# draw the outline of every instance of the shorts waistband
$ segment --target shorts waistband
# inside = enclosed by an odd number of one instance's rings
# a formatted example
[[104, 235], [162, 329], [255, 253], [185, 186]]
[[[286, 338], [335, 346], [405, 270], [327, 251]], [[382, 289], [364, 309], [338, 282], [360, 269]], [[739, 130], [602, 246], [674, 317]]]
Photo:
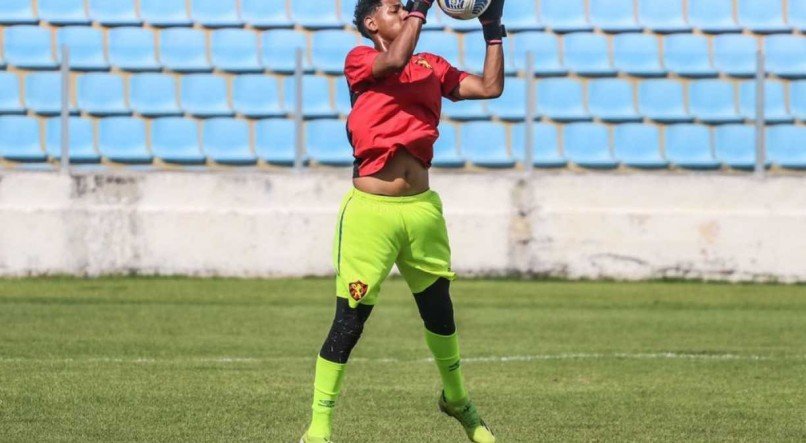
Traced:
[[361, 191], [353, 187], [349, 194], [355, 197], [373, 201], [389, 203], [403, 203], [421, 201], [425, 201], [431, 198], [436, 192], [430, 189], [418, 194], [406, 196], [390, 196], [373, 194]]

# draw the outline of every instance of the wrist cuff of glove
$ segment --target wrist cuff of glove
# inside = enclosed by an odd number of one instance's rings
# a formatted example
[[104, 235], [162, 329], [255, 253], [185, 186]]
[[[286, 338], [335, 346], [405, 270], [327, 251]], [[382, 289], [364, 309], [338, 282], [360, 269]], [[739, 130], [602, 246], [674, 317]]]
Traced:
[[405, 8], [409, 13], [406, 18], [414, 16], [422, 19], [424, 24], [426, 23], [426, 16], [428, 11], [432, 5], [433, 2], [430, 0], [408, 0], [407, 4]]
[[482, 27], [484, 38], [488, 44], [502, 44], [503, 37], [507, 37], [507, 33], [504, 25], [499, 22], [484, 24]]

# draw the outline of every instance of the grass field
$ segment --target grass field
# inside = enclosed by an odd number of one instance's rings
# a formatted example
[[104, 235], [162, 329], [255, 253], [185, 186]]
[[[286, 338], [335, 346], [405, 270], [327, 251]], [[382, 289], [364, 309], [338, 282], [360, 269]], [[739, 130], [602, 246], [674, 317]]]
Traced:
[[[501, 442], [572, 441], [806, 441], [806, 286], [765, 286], [675, 283], [577, 283], [488, 280], [455, 282], [453, 293], [467, 382], [473, 399]], [[0, 441], [240, 441], [297, 442], [309, 416], [314, 359], [330, 325], [335, 305], [331, 280], [207, 280], [148, 278], [0, 280]], [[436, 410], [438, 375], [426, 348], [416, 307], [401, 280], [388, 281], [348, 366], [341, 399], [335, 412], [335, 442], [466, 442], [460, 427]]]

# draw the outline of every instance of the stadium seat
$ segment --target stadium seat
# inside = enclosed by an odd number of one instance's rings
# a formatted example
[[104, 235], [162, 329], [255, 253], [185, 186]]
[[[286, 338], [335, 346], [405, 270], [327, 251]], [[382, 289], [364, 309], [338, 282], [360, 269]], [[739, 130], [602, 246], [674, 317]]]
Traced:
[[[302, 109], [304, 118], [333, 118], [337, 117], [337, 112], [332, 108], [330, 100], [330, 86], [327, 78], [319, 76], [307, 75], [303, 77], [303, 98]], [[284, 93], [286, 109], [291, 113], [296, 112], [296, 79], [292, 76], [286, 78], [284, 82]]]
[[587, 19], [584, 0], [542, 0], [540, 12], [543, 23], [552, 29], [552, 31], [560, 33], [568, 32], [591, 31], [593, 28]]
[[742, 117], [737, 112], [734, 96], [734, 87], [731, 82], [718, 80], [700, 80], [691, 82], [689, 92], [689, 102], [690, 112], [698, 119], [703, 122], [711, 124], [730, 123], [738, 123], [742, 121]]
[[145, 122], [141, 119], [128, 117], [111, 117], [100, 120], [98, 126], [98, 147], [101, 155], [111, 161], [126, 164], [148, 164], [152, 162], [153, 158], [147, 148]]
[[192, 21], [202, 26], [211, 28], [228, 27], [242, 27], [244, 23], [239, 16], [237, 4], [237, 0], [191, 0], [191, 17]]
[[766, 46], [765, 57], [766, 57], [765, 66], [766, 70], [784, 78], [806, 78], [806, 41], [803, 36], [791, 35], [773, 35], [765, 38], [764, 41]]
[[185, 75], [181, 81], [181, 106], [184, 111], [196, 117], [202, 118], [219, 117], [228, 117], [234, 114], [228, 101], [227, 80], [223, 77], [210, 74]]
[[143, 74], [133, 75], [130, 80], [130, 100], [131, 108], [139, 114], [148, 117], [176, 116], [183, 114], [178, 104], [175, 81], [172, 76], [163, 74], [150, 74]]
[[[29, 73], [24, 79], [25, 103], [27, 108], [37, 114], [42, 115], [58, 115], [61, 111], [62, 78], [58, 72]], [[77, 109], [70, 103], [70, 112], [75, 113]]]
[[[755, 128], [749, 125], [733, 124], [717, 127], [715, 131], [715, 154], [718, 159], [732, 168], [737, 169], [753, 169], [756, 162], [756, 147]], [[769, 166], [770, 160], [766, 159], [766, 165]]]
[[250, 149], [250, 140], [249, 127], [247, 121], [227, 118], [214, 118], [205, 121], [202, 128], [203, 136], [203, 148], [206, 155], [216, 163], [230, 165], [246, 165], [255, 164], [257, 159]]
[[[784, 83], [773, 81], [765, 81], [764, 86], [764, 121], [768, 123], [791, 123], [794, 119], [787, 110], [785, 99]], [[755, 80], [748, 80], [740, 83], [739, 96], [740, 114], [745, 118], [754, 120], [756, 116], [756, 84]]]
[[[484, 100], [461, 100], [456, 102], [447, 99], [443, 101], [441, 112], [442, 115], [454, 120], [466, 121], [471, 120], [487, 120], [491, 117], [486, 107], [497, 101], [498, 103], [499, 99], [490, 101]], [[510, 88], [512, 80], [508, 80], [505, 90]]]
[[192, 24], [186, 6], [185, 0], [140, 0], [140, 15], [145, 22], [156, 27], [189, 26]]
[[513, 78], [507, 80], [502, 95], [498, 98], [489, 101], [488, 108], [491, 113], [500, 119], [508, 121], [522, 121], [526, 118], [527, 83], [524, 79]]
[[236, 112], [241, 115], [251, 118], [279, 117], [285, 115], [286, 113], [282, 106], [280, 98], [278, 81], [275, 78], [263, 75], [237, 75], [233, 81], [233, 90], [232, 94], [233, 106]]
[[31, 0], [6, 0], [0, 3], [0, 25], [17, 25], [34, 24], [38, 23], [38, 19], [33, 10], [33, 4]]
[[352, 32], [339, 30], [324, 30], [313, 33], [312, 44], [312, 61], [314, 68], [329, 74], [342, 74], [344, 68], [345, 58], [346, 54], [357, 45], [357, 41], [356, 36]]
[[110, 29], [108, 34], [109, 50], [109, 60], [111, 65], [116, 68], [126, 71], [136, 72], [141, 71], [153, 71], [160, 70], [161, 66], [156, 59], [154, 34], [147, 29], [140, 27], [121, 27]]
[[[534, 166], [545, 168], [554, 168], [565, 167], [568, 163], [566, 159], [559, 154], [558, 128], [553, 125], [542, 123], [533, 123], [532, 154], [532, 162]], [[520, 164], [525, 164], [525, 124], [512, 125], [512, 131], [511, 135], [513, 156]]]
[[313, 68], [307, 54], [307, 40], [305, 34], [292, 30], [271, 30], [262, 33], [262, 62], [264, 67], [272, 71], [282, 73], [293, 73], [295, 69], [295, 55], [297, 47], [303, 49], [303, 68], [304, 72], [312, 72]]
[[755, 75], [757, 68], [756, 56], [757, 46], [756, 39], [749, 36], [728, 34], [726, 35], [719, 35], [714, 38], [714, 65], [718, 70], [735, 77], [750, 77]]
[[213, 66], [219, 70], [236, 73], [255, 72], [261, 72], [263, 69], [258, 59], [258, 38], [257, 34], [250, 30], [236, 29], [220, 29], [211, 33], [211, 55]]
[[465, 166], [465, 160], [458, 154], [457, 147], [457, 130], [456, 126], [448, 124], [442, 124], [440, 127], [440, 134], [434, 145], [433, 149], [434, 153], [432, 163], [433, 166], [445, 168], [461, 168]]
[[638, 96], [638, 105], [640, 114], [652, 120], [664, 123], [690, 122], [694, 120], [693, 116], [687, 112], [685, 105], [684, 91], [682, 82], [671, 80], [662, 79], [660, 80], [646, 80], [639, 83]]
[[801, 80], [801, 81], [790, 82], [790, 101], [792, 114], [800, 121], [806, 121], [806, 81]]
[[521, 72], [525, 71], [526, 53], [531, 51], [534, 55], [534, 75], [543, 76], [565, 75], [568, 71], [563, 66], [560, 59], [558, 38], [551, 33], [537, 32], [523, 32], [512, 36], [512, 56], [505, 59], [509, 67], [508, 72], [516, 71]]
[[0, 158], [11, 161], [22, 162], [41, 162], [46, 160], [45, 153], [41, 150], [39, 125], [37, 119], [21, 116], [0, 116]]
[[96, 73], [98, 74], [86, 74], [78, 78], [77, 83], [77, 101], [79, 109], [91, 115], [96, 116], [131, 115], [131, 112], [126, 103], [124, 92], [123, 78], [114, 74]]
[[258, 158], [270, 164], [288, 166], [293, 165], [295, 160], [295, 148], [296, 133], [295, 122], [290, 119], [264, 119], [256, 122], [255, 127], [255, 152]]
[[343, 116], [347, 116], [351, 111], [352, 108], [351, 103], [350, 92], [346, 80], [342, 79], [338, 79], [336, 82], [336, 108], [339, 114]]
[[665, 130], [665, 151], [667, 159], [675, 166], [686, 169], [717, 169], [722, 165], [715, 159], [712, 152], [710, 131], [707, 126], [691, 124], [668, 125]]
[[[100, 157], [95, 150], [94, 145], [94, 135], [93, 124], [91, 120], [77, 117], [71, 117], [68, 122], [69, 128], [68, 134], [69, 140], [69, 159], [70, 163], [99, 163]], [[62, 128], [61, 121], [59, 117], [47, 119], [45, 141], [47, 155], [53, 159], [57, 160], [61, 158], [61, 132]]]
[[421, 34], [414, 52], [416, 54], [425, 52], [440, 56], [447, 60], [450, 64], [456, 67], [460, 67], [459, 60], [459, 41], [455, 34], [436, 32], [427, 32]]
[[[768, 1], [750, 0], [738, 0], [738, 19], [739, 23], [742, 27], [747, 28], [756, 33], [765, 33], [790, 32], [791, 28], [784, 22], [783, 6], [781, 0]], [[803, 0], [794, 0], [789, 3], [797, 3]]]
[[345, 125], [344, 121], [333, 119], [325, 119], [307, 122], [305, 126], [305, 140], [307, 156], [306, 157], [316, 161], [318, 164], [330, 166], [349, 166], [353, 164], [354, 158], [352, 155], [353, 150], [347, 140]]
[[584, 168], [601, 169], [611, 169], [618, 167], [618, 162], [614, 159], [610, 149], [608, 130], [606, 126], [592, 123], [574, 123], [563, 126], [563, 142], [565, 155], [571, 162]]
[[86, 14], [84, 6], [84, 0], [37, 0], [39, 18], [51, 24], [60, 26], [65, 25], [85, 25], [91, 23]]
[[506, 130], [505, 126], [499, 123], [487, 122], [472, 122], [461, 125], [461, 153], [472, 165], [489, 168], [510, 168], [515, 166], [515, 159], [508, 153]]
[[92, 20], [104, 26], [110, 27], [117, 26], [138, 26], [142, 24], [142, 20], [138, 16], [135, 9], [135, 2], [132, 0], [88, 0], [88, 5], [89, 15]]
[[683, 0], [639, 0], [638, 7], [638, 22], [657, 33], [691, 32], [691, 27], [686, 21], [684, 17]]
[[714, 33], [737, 32], [741, 30], [734, 19], [733, 10], [733, 0], [698, 0], [688, 2], [688, 19], [690, 24], [695, 27], [706, 33]]
[[545, 27], [540, 23], [539, 16], [537, 9], [537, 3], [533, 0], [509, 0], [506, 4], [501, 22], [505, 23], [507, 31], [517, 32], [542, 30]]
[[668, 162], [660, 156], [660, 137], [658, 127], [650, 124], [630, 123], [615, 126], [613, 140], [614, 153], [619, 162], [633, 168], [650, 169], [667, 168]]
[[293, 26], [293, 22], [291, 21], [286, 8], [286, 0], [241, 0], [241, 18], [248, 24], [256, 28], [262, 29], [273, 28], [284, 28]]
[[616, 72], [610, 61], [607, 40], [602, 36], [591, 33], [571, 33], [564, 36], [564, 64], [569, 70], [582, 76], [614, 76]]
[[[473, 31], [465, 34], [464, 39], [463, 62], [462, 69], [468, 72], [474, 73], [478, 75], [482, 75], [486, 52], [486, 45], [480, 42], [484, 42], [482, 31]], [[509, 57], [508, 50], [505, 50], [506, 55], [505, 60], [505, 75], [511, 75], [517, 72], [512, 61], [506, 58]]]
[[666, 69], [683, 77], [690, 77], [694, 78], [703, 77], [715, 77], [719, 74], [712, 65], [707, 38], [691, 34], [677, 34], [664, 37], [664, 64]]
[[319, 0], [315, 1], [291, 1], [291, 13], [292, 21], [300, 25], [305, 28], [312, 29], [340, 28], [344, 25], [338, 17], [335, 0]]
[[634, 93], [632, 84], [626, 80], [616, 79], [599, 79], [597, 80], [591, 80], [588, 84], [588, 108], [590, 113], [603, 121], [612, 123], [641, 121], [642, 117], [637, 113], [634, 101]]
[[605, 32], [633, 32], [642, 30], [642, 26], [637, 22], [635, 13], [633, 0], [589, 0], [590, 16], [590, 20], [593, 25]]
[[176, 117], [153, 119], [151, 127], [151, 150], [154, 156], [168, 163], [187, 164], [203, 164], [207, 161], [200, 149], [198, 127], [195, 120]]
[[618, 34], [613, 38], [614, 46], [614, 64], [617, 70], [633, 76], [646, 77], [664, 76], [666, 72], [662, 66], [658, 46], [658, 39], [652, 35], [628, 33], [626, 34]]
[[806, 30], [806, 2], [800, 1], [789, 1], [788, 6], [787, 23], [792, 27], [801, 31]]
[[25, 109], [22, 104], [20, 93], [20, 84], [18, 76], [16, 74], [7, 72], [0, 72], [0, 114], [6, 115], [9, 114], [25, 114]]
[[782, 125], [769, 128], [766, 131], [766, 140], [767, 156], [770, 161], [781, 167], [791, 169], [806, 169], [806, 145], [803, 144], [806, 139], [806, 126], [800, 126]]
[[109, 68], [109, 66], [104, 55], [103, 40], [102, 32], [96, 29], [90, 27], [80, 26], [71, 26], [60, 28], [57, 32], [57, 39], [58, 43], [56, 48], [57, 60], [61, 60], [61, 49], [62, 45], [67, 45], [70, 50], [69, 59], [69, 65], [71, 69], [80, 71], [105, 70]]
[[538, 81], [537, 88], [537, 109], [539, 113], [557, 121], [583, 121], [590, 120], [591, 116], [587, 111], [584, 104], [582, 84], [575, 80], [564, 78], [548, 79]]
[[11, 26], [4, 29], [4, 51], [6, 62], [13, 66], [24, 69], [50, 69], [54, 68], [58, 65], [53, 57], [51, 46], [51, 34], [49, 30], [38, 26], [21, 25], [19, 26]]
[[205, 34], [201, 31], [185, 28], [170, 28], [160, 32], [160, 59], [162, 63], [167, 69], [178, 72], [204, 72], [211, 71], [212, 68], [208, 60], [206, 47]]

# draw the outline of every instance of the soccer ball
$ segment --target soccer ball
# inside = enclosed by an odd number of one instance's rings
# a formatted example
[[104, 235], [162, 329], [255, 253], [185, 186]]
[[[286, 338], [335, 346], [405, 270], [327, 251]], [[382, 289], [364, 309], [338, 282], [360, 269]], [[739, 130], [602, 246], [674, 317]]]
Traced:
[[438, 0], [438, 3], [441, 9], [449, 16], [456, 19], [464, 20], [468, 20], [476, 18], [484, 12], [492, 1], [493, 0]]

